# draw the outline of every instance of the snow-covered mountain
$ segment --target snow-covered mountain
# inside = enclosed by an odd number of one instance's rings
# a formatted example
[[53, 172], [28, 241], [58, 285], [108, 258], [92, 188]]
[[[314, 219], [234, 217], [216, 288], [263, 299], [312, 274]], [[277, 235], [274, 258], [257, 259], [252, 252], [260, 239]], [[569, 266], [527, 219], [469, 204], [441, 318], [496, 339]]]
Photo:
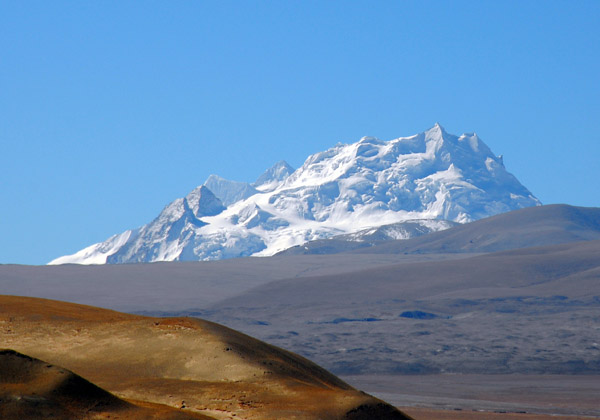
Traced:
[[432, 219], [464, 223], [496, 214], [541, 203], [503, 166], [502, 157], [495, 156], [476, 134], [450, 135], [437, 123], [432, 129], [416, 135], [385, 141], [366, 136], [354, 144], [339, 144], [328, 150], [310, 156], [300, 168], [295, 171], [283, 160], [268, 170], [253, 184], [230, 181], [214, 176], [186, 196], [167, 205], [157, 218], [142, 227], [122, 233], [71, 255], [55, 259], [50, 264], [76, 263], [87, 264], [163, 261], [168, 260], [206, 260], [250, 256], [267, 256], [310, 240], [321, 239], [411, 220], [426, 227], [437, 226], [442, 229], [451, 224], [431, 223]]

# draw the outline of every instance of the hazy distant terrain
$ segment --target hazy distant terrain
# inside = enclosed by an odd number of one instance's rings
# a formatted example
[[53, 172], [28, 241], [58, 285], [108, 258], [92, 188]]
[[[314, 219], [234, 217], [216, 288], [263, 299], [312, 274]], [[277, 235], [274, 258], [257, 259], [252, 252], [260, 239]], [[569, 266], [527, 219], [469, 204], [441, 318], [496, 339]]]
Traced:
[[589, 240], [600, 240], [600, 209], [577, 207], [565, 205], [547, 205], [541, 207], [527, 208], [497, 215], [437, 232], [407, 240], [375, 241], [370, 238], [366, 241], [351, 241], [343, 237], [314, 241], [283, 251], [279, 255], [330, 254], [347, 251], [355, 253], [408, 254], [416, 254], [482, 252], [493, 252], [505, 250]]
[[236, 296], [257, 286], [280, 279], [342, 273], [404, 262], [425, 261], [449, 258], [465, 258], [457, 254], [403, 255], [372, 254], [368, 255], [341, 255], [317, 255], [259, 258], [246, 258], [204, 262], [167, 262], [143, 264], [30, 266], [20, 265], [0, 265], [0, 294], [42, 297], [68, 301], [125, 311], [179, 311], [192, 308], [206, 308], [224, 299]]
[[262, 286], [213, 306], [204, 316], [228, 324], [281, 346], [298, 351], [340, 374], [376, 373], [575, 373], [600, 372], [600, 281], [600, 240], [488, 254], [459, 260], [400, 264], [345, 274], [279, 281]]

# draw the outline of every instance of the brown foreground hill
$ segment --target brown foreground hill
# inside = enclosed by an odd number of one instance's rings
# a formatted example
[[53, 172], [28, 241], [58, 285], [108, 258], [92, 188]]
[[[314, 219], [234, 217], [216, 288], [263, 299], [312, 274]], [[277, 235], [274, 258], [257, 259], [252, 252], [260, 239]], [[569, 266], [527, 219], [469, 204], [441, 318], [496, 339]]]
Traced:
[[[0, 348], [13, 349], [2, 353], [0, 384], [0, 408], [3, 418], [34, 418], [19, 410], [51, 408], [59, 418], [85, 418], [80, 414], [60, 416], [61, 409], [71, 413], [96, 407], [87, 418], [108, 418], [135, 419], [141, 418], [176, 419], [208, 418], [225, 419], [411, 419], [391, 406], [351, 387], [341, 380], [308, 360], [217, 324], [193, 318], [155, 318], [131, 315], [87, 306], [41, 299], [9, 296], [0, 296]], [[64, 367], [68, 372], [52, 365]]]
[[125, 401], [94, 385], [72, 372], [11, 350], [0, 350], [0, 418], [5, 420], [16, 419], [26, 419], [31, 420], [55, 418], [66, 420], [107, 419], [112, 418], [124, 420], [206, 420], [211, 418], [199, 414], [189, 413], [163, 405], [139, 402], [135, 403]]

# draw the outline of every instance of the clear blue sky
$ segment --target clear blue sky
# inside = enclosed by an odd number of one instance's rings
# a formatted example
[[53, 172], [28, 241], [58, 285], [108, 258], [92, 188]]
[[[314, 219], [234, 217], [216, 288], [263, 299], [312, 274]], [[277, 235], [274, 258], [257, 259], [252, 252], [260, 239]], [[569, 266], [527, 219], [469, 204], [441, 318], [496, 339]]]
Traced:
[[252, 181], [276, 161], [284, 159], [297, 168], [309, 154], [368, 135], [387, 140], [420, 132], [439, 122], [451, 133], [477, 132], [496, 154], [504, 154], [506, 167], [543, 202], [600, 207], [600, 1], [188, 1], [0, 1], [0, 263], [40, 264], [149, 221], [169, 202], [203, 183], [210, 173], [241, 181]]

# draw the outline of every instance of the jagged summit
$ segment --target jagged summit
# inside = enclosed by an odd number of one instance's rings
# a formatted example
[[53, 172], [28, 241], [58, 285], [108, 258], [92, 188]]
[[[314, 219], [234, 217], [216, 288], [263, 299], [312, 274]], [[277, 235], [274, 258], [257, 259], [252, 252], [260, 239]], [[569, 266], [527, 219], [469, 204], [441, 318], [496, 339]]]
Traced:
[[280, 161], [258, 178], [253, 185], [211, 176], [203, 186], [166, 207], [155, 220], [141, 228], [112, 237], [105, 242], [91, 246], [75, 254], [54, 260], [51, 264], [65, 263], [142, 262], [166, 260], [202, 260], [249, 256], [267, 256], [304, 242], [410, 220], [427, 220], [436, 219], [464, 223], [515, 209], [541, 204], [504, 166], [501, 158], [495, 155], [475, 133], [456, 136], [448, 133], [437, 123], [432, 128], [416, 135], [385, 141], [372, 137], [364, 137], [356, 143], [337, 145], [327, 150], [309, 156], [301, 167], [294, 171], [285, 161]]
[[443, 127], [439, 122], [436, 122], [432, 128], [429, 130], [433, 130], [435, 129], [441, 131], [442, 133], [446, 133], [446, 131]]
[[281, 160], [274, 165], [263, 173], [252, 185], [252, 186], [261, 190], [262, 191], [271, 190], [275, 188], [292, 173], [295, 171], [285, 160]]

